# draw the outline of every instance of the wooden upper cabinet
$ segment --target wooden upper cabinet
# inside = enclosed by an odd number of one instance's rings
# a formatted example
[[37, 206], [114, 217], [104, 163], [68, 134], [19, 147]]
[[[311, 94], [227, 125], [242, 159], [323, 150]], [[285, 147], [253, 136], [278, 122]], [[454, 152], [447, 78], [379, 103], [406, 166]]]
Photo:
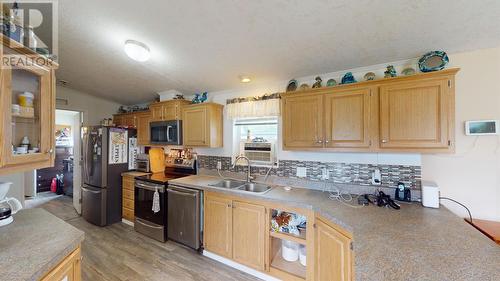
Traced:
[[137, 114], [140, 114], [138, 113], [124, 113], [122, 114], [117, 114], [113, 115], [113, 123], [117, 126], [137, 127]]
[[151, 120], [152, 121], [162, 121], [163, 119], [163, 108], [161, 104], [152, 104], [151, 106], [150, 104]]
[[137, 114], [136, 118], [137, 130], [137, 138], [138, 144], [143, 145], [148, 145], [150, 142], [150, 126], [151, 114], [149, 112], [145, 113]]
[[316, 220], [315, 239], [315, 254], [314, 261], [315, 271], [314, 276], [316, 281], [330, 281], [334, 280], [339, 281], [349, 281], [353, 280], [353, 257], [351, 247], [351, 239], [333, 227], [319, 219]]
[[173, 102], [169, 103], [166, 103], [163, 107], [163, 118], [166, 120], [177, 120], [181, 119], [181, 111], [180, 104], [177, 102]]
[[371, 88], [358, 88], [349, 90], [336, 91], [330, 94], [325, 94], [325, 147], [330, 148], [370, 148], [370, 136], [371, 106], [370, 102]]
[[[3, 67], [0, 71], [0, 93], [0, 174], [7, 174], [54, 166], [55, 148], [55, 76], [56, 62], [52, 66], [35, 64], [31, 65], [20, 64], [13, 68]], [[30, 54], [32, 61], [36, 61], [40, 56], [21, 46], [16, 42], [0, 34], [2, 47], [0, 53], [3, 59], [5, 54], [13, 55]], [[22, 142], [25, 137], [29, 140], [29, 147], [27, 152], [16, 151], [16, 147], [22, 147]], [[33, 98], [28, 100], [22, 97], [31, 94]], [[41, 57], [39, 61], [45, 61]], [[17, 46], [15, 49], [10, 46]]]
[[178, 120], [182, 120], [181, 111], [182, 106], [190, 104], [190, 102], [186, 100], [171, 100], [150, 104], [151, 117], [151, 121], [159, 121]]
[[451, 78], [445, 77], [440, 79], [431, 79], [415, 81], [408, 83], [394, 83], [380, 87], [380, 147], [383, 149], [387, 148], [408, 149], [443, 149], [447, 150], [452, 144], [452, 135], [455, 133], [451, 130], [453, 119], [451, 115], [453, 103], [453, 98], [450, 94], [452, 83]]
[[232, 230], [232, 200], [210, 194], [205, 194], [204, 211], [204, 216], [205, 220], [204, 227], [204, 247], [209, 251], [228, 258], [232, 258], [232, 239], [233, 235]]
[[232, 209], [233, 245], [233, 260], [240, 263], [259, 270], [265, 270], [265, 224], [265, 207], [263, 206], [237, 201], [233, 201], [232, 203], [233, 211]]
[[212, 103], [203, 103], [201, 104], [196, 104], [183, 106], [182, 110], [183, 132], [183, 145], [187, 146], [206, 147], [222, 147], [223, 143], [223, 117], [222, 113], [223, 105]]
[[124, 126], [125, 124], [123, 120], [123, 119], [122, 115], [118, 114], [114, 114], [116, 115], [113, 115], [113, 122], [115, 126]]
[[131, 127], [136, 127], [136, 114], [128, 114], [123, 116], [123, 125]]
[[294, 93], [286, 93], [282, 95], [283, 102], [282, 106], [283, 150], [314, 150], [351, 152], [418, 152], [423, 153], [454, 152], [455, 93], [454, 84], [455, 74], [460, 70], [455, 68], [428, 73], [423, 73], [410, 76], [398, 77], [316, 89]]
[[284, 148], [308, 148], [315, 147], [319, 148], [323, 147], [323, 95], [319, 94], [308, 94], [299, 94], [286, 96], [283, 100], [283, 140]]

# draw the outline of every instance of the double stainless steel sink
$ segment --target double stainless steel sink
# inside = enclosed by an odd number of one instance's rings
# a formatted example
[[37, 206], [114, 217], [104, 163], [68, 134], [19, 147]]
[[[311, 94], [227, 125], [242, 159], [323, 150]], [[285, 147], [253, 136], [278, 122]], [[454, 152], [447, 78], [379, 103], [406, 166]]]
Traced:
[[263, 184], [256, 183], [236, 180], [229, 179], [225, 179], [215, 184], [210, 184], [210, 186], [221, 188], [231, 189], [233, 190], [250, 192], [254, 193], [263, 194], [270, 190], [271, 188], [270, 186]]

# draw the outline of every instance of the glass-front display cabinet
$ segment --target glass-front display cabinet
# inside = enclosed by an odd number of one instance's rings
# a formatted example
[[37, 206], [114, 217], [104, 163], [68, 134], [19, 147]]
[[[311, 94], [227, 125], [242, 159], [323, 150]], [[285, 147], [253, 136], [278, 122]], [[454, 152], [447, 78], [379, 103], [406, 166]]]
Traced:
[[1, 105], [2, 127], [0, 132], [2, 148], [0, 156], [0, 174], [11, 172], [48, 167], [53, 166], [54, 161], [55, 127], [55, 80], [54, 73], [56, 64], [48, 65], [45, 57], [39, 60], [43, 64], [38, 64], [36, 58], [41, 55], [30, 53], [30, 49], [23, 49], [22, 47], [12, 48], [7, 37], [2, 37], [2, 61], [19, 55], [19, 60], [24, 59], [28, 56], [35, 59], [29, 61], [34, 63], [21, 63], [15, 62], [8, 66], [3, 63], [1, 69]]

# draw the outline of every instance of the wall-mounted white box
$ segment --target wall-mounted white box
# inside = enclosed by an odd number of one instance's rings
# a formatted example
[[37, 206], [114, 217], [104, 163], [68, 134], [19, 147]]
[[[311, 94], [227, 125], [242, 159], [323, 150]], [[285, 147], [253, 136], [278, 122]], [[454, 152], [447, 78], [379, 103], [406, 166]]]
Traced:
[[296, 171], [296, 175], [297, 177], [301, 177], [303, 178], [307, 176], [307, 171], [306, 167], [297, 167]]

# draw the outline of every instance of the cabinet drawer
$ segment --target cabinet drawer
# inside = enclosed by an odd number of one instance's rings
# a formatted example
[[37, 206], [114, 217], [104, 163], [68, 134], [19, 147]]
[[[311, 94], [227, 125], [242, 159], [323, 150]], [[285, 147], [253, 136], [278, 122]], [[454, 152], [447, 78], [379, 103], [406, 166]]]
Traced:
[[123, 218], [132, 222], [133, 222], [135, 217], [134, 212], [134, 210], [132, 209], [124, 208], [122, 209], [123, 217]]
[[123, 208], [134, 209], [134, 201], [129, 199], [123, 198], [122, 202], [123, 204]]
[[127, 189], [123, 189], [123, 198], [126, 199], [134, 200], [134, 190]]
[[129, 180], [125, 178], [124, 177], [122, 184], [123, 189], [132, 190], [132, 191], [134, 190], [134, 186], [135, 182], [134, 180]]

